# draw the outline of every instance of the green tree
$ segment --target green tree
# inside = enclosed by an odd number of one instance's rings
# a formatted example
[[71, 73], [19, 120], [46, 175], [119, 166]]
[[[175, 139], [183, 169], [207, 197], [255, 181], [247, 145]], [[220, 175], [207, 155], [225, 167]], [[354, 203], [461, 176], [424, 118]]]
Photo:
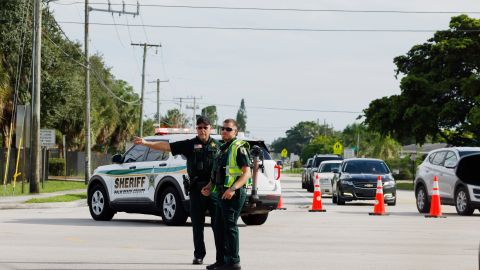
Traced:
[[333, 146], [338, 139], [338, 138], [331, 136], [327, 136], [321, 135], [312, 139], [312, 141], [304, 147], [301, 153], [300, 158], [305, 161], [306, 160], [316, 154], [333, 154]]
[[211, 105], [213, 106], [208, 106], [203, 108], [201, 111], [201, 115], [208, 118], [209, 119], [211, 123], [213, 128], [216, 128], [217, 125], [216, 124], [218, 120], [217, 111], [217, 109], [215, 105]]
[[334, 131], [326, 125], [319, 125], [318, 123], [311, 121], [302, 121], [297, 124], [293, 127], [286, 131], [286, 137], [282, 137], [277, 139], [273, 141], [271, 146], [274, 152], [280, 153], [285, 147], [288, 151], [290, 153], [300, 154], [305, 146], [310, 142], [313, 138], [322, 134], [332, 135]]
[[162, 126], [165, 125], [165, 127], [178, 128], [182, 128], [187, 126], [189, 122], [189, 121], [186, 116], [177, 109], [172, 109], [167, 111], [166, 116], [165, 114], [162, 118]]
[[[67, 147], [71, 150], [79, 150], [84, 148], [85, 144], [84, 124], [85, 119], [84, 69], [81, 64], [84, 60], [80, 44], [66, 39], [47, 6], [42, 9], [43, 18], [42, 29], [43, 34], [41, 68], [41, 126], [45, 128], [52, 128], [67, 136]], [[2, 138], [7, 135], [13, 109], [13, 91], [17, 86], [19, 94], [17, 104], [30, 104], [30, 77], [32, 22], [32, 2], [25, 0], [2, 1], [0, 8], [0, 18], [5, 19], [6, 23], [0, 23], [0, 80], [0, 126]], [[94, 148], [106, 148], [105, 146], [121, 149], [134, 132], [139, 109], [138, 102], [138, 96], [128, 84], [115, 78], [104, 62], [101, 55], [95, 55], [90, 58], [92, 68], [91, 91], [92, 111], [91, 115], [92, 133], [95, 143]], [[21, 65], [20, 76], [17, 76], [17, 68]], [[17, 77], [20, 82], [16, 84]], [[118, 98], [127, 102], [122, 102]]]
[[396, 57], [393, 62], [397, 65], [396, 75], [404, 75], [400, 84], [401, 94], [387, 97], [372, 101], [368, 108], [364, 110], [365, 122], [370, 128], [379, 132], [383, 135], [390, 135], [404, 143], [415, 141], [422, 144], [430, 137], [434, 140], [441, 138], [451, 145], [480, 145], [480, 80], [479, 71], [480, 63], [480, 19], [471, 18], [466, 15], [452, 17], [450, 24], [450, 30], [438, 31], [425, 43], [413, 46], [406, 55]]
[[241, 102], [240, 107], [237, 113], [236, 119], [238, 126], [239, 131], [244, 132], [246, 131], [246, 127], [247, 117], [246, 109], [244, 99], [242, 98]]

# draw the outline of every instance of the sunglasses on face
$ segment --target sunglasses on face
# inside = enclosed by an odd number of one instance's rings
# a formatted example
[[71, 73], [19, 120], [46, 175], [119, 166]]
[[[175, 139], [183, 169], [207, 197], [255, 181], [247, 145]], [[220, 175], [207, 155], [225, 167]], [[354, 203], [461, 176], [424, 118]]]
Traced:
[[233, 131], [233, 128], [229, 127], [221, 127], [221, 131], [225, 131], [229, 132]]
[[197, 126], [196, 129], [198, 130], [205, 129], [203, 130], [207, 130], [210, 128], [207, 126]]

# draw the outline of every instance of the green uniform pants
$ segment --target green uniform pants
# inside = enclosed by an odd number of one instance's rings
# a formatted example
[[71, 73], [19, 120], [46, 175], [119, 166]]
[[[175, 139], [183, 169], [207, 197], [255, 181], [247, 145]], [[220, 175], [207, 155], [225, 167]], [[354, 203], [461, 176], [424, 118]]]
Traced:
[[217, 206], [217, 213], [215, 230], [223, 233], [225, 251], [224, 262], [227, 264], [235, 264], [240, 262], [239, 249], [239, 232], [237, 222], [246, 199], [246, 192], [244, 188], [241, 188], [236, 191], [234, 196], [229, 200], [222, 200], [219, 192], [219, 202]]
[[216, 261], [223, 262], [224, 253], [223, 242], [223, 237], [219, 236], [218, 231], [214, 230], [215, 219], [218, 201], [217, 193], [211, 193], [211, 195], [207, 197], [202, 195], [199, 188], [193, 188], [190, 193], [190, 217], [192, 224], [194, 248], [194, 257], [202, 259], [206, 256], [206, 250], [204, 240], [204, 233], [206, 210], [209, 211], [211, 218], [211, 226], [213, 230], [216, 249]]

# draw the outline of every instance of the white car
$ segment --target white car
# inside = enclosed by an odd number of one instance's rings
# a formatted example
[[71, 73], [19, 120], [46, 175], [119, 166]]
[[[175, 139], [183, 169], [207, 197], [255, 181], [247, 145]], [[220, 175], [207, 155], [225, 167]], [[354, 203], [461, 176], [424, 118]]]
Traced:
[[339, 168], [339, 167], [342, 162], [342, 160], [328, 160], [320, 163], [317, 172], [314, 173], [314, 180], [318, 177], [320, 185], [322, 195], [332, 195], [332, 180], [334, 176], [333, 170], [336, 169], [338, 172]]
[[[461, 180], [456, 173], [459, 161], [470, 155], [476, 154], [480, 154], [480, 147], [453, 147], [449, 148], [443, 148], [431, 151], [417, 169], [414, 186], [417, 208], [420, 213], [429, 213], [430, 207], [434, 176], [438, 177], [439, 189], [441, 204], [448, 205], [455, 205], [458, 215], [472, 215], [475, 209], [480, 209], [480, 185], [479, 181], [470, 182]], [[467, 168], [473, 172], [478, 166], [478, 164], [468, 164]]]
[[[189, 214], [189, 197], [184, 193], [183, 176], [187, 176], [185, 156], [180, 155], [174, 156], [170, 153], [151, 149], [142, 145], [134, 145], [122, 155], [116, 155], [112, 157], [113, 164], [96, 168], [88, 184], [88, 204], [91, 216], [96, 220], [111, 220], [116, 212], [122, 212], [160, 215], [164, 223], [168, 225], [181, 225], [185, 224]], [[258, 145], [262, 150], [263, 157], [257, 177], [257, 187], [259, 199], [254, 208], [251, 200], [252, 188], [247, 189], [247, 199], [241, 215], [243, 222], [248, 225], [262, 225], [266, 220], [270, 211], [276, 209], [281, 195], [281, 186], [278, 180], [280, 171], [275, 162], [271, 158], [263, 141], [240, 138], [248, 141], [251, 147]], [[193, 138], [196, 134], [171, 134], [167, 135], [145, 137], [146, 141], [166, 141], [173, 142]]]

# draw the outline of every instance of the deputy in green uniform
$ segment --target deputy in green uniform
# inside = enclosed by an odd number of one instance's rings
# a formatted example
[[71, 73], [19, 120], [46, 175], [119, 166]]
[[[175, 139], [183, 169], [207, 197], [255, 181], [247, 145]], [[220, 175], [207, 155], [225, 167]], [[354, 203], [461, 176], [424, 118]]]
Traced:
[[241, 269], [239, 251], [239, 232], [237, 222], [246, 199], [246, 192], [245, 187], [249, 184], [251, 175], [250, 168], [250, 160], [248, 152], [249, 146], [247, 142], [237, 139], [238, 129], [236, 121], [232, 119], [228, 119], [223, 122], [221, 130], [222, 138], [224, 142], [220, 149], [220, 153], [215, 160], [214, 171], [215, 176], [211, 184], [202, 190], [202, 194], [208, 195], [211, 187], [212, 193], [218, 193], [220, 200], [217, 206], [215, 227], [215, 231], [223, 232], [225, 247], [224, 265], [212, 269], [218, 270], [237, 270]]
[[[216, 212], [218, 199], [217, 194], [213, 193], [209, 196], [203, 196], [201, 193], [202, 188], [209, 184], [211, 177], [214, 158], [220, 146], [218, 141], [214, 140], [210, 135], [211, 129], [211, 125], [209, 119], [205, 117], [198, 117], [196, 124], [197, 135], [195, 138], [171, 143], [158, 141], [156, 142], [150, 142], [138, 137], [134, 137], [134, 143], [144, 145], [151, 148], [163, 151], [171, 151], [173, 155], [184, 155], [187, 160], [187, 171], [191, 183], [190, 188], [190, 217], [192, 224], [193, 231], [194, 253], [193, 264], [203, 264], [203, 259], [206, 254], [206, 250], [204, 240], [204, 231], [206, 210], [208, 209], [211, 215], [212, 227], [215, 222]], [[215, 246], [217, 251], [216, 256], [217, 265], [223, 264], [223, 237], [219, 237], [214, 229]]]

